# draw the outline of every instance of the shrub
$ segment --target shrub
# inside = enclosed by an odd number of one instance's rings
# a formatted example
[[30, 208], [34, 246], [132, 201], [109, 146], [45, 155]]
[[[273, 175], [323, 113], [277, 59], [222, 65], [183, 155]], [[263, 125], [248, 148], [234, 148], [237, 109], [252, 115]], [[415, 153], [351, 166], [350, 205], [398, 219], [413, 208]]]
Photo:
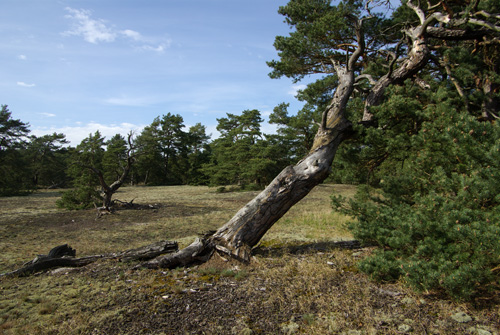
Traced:
[[439, 104], [429, 105], [421, 111], [421, 126], [415, 134], [405, 138], [404, 146], [396, 137], [387, 140], [386, 148], [401, 149], [395, 154], [403, 158], [399, 163], [386, 163], [380, 167], [385, 173], [377, 189], [366, 186], [360, 187], [357, 196], [349, 202], [343, 199], [333, 197], [334, 208], [354, 217], [350, 227], [355, 237], [366, 243], [374, 244], [381, 247], [359, 264], [360, 269], [378, 280], [391, 280], [402, 279], [417, 290], [440, 290], [457, 299], [471, 299], [482, 289], [488, 287], [499, 279], [500, 249], [500, 128], [497, 123], [481, 122], [467, 113], [458, 111], [446, 100]]
[[87, 187], [81, 186], [81, 187], [64, 192], [61, 197], [56, 203], [58, 207], [67, 209], [72, 210], [76, 210], [92, 208], [94, 205], [94, 203], [102, 203], [102, 198], [97, 190], [93, 187]]

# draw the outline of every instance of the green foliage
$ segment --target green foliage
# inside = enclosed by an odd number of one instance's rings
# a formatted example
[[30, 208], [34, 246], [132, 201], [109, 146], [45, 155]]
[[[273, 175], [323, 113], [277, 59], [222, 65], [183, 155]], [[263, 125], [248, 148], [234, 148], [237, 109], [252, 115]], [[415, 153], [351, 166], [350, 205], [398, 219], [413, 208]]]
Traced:
[[127, 142], [123, 136], [119, 134], [115, 134], [110, 140], [106, 141], [106, 150], [103, 155], [102, 162], [102, 167], [105, 181], [109, 184], [116, 180], [120, 177], [123, 172], [124, 164], [127, 158], [127, 151], [128, 149]]
[[288, 115], [288, 104], [279, 104], [274, 110], [269, 118], [269, 122], [278, 126], [277, 132], [278, 134], [279, 145], [283, 146], [288, 163], [292, 163], [297, 161], [306, 155], [312, 146], [317, 129], [317, 124], [311, 121], [318, 118], [318, 113], [312, 109], [311, 105], [307, 105], [302, 109], [298, 111], [296, 115]]
[[209, 162], [212, 154], [209, 142], [210, 136], [206, 134], [206, 127], [199, 123], [198, 123], [191, 127], [190, 127], [187, 138], [188, 154], [188, 169], [186, 178], [186, 183], [192, 185], [204, 185], [208, 184], [208, 177], [201, 172], [203, 165]]
[[13, 119], [7, 105], [1, 105], [0, 114], [0, 152], [10, 148], [14, 147], [17, 143], [18, 145], [24, 136], [25, 137], [29, 132], [29, 124], [23, 122], [18, 119]]
[[491, 271], [500, 264], [500, 243], [498, 239], [500, 232], [500, 128], [497, 123], [481, 121], [466, 111], [458, 109], [453, 92], [440, 86], [433, 92], [410, 94], [416, 89], [409, 84], [404, 87], [394, 87], [385, 104], [377, 108], [377, 115], [384, 126], [367, 130], [363, 135], [367, 142], [363, 149], [365, 157], [378, 157], [382, 152], [388, 156], [377, 166], [375, 174], [379, 178], [379, 188], [360, 187], [358, 196], [348, 203], [335, 197], [334, 202], [335, 207], [356, 218], [350, 225], [355, 237], [369, 244], [380, 245], [380, 249], [360, 264], [360, 268], [377, 279], [390, 280], [401, 278], [418, 290], [439, 289], [456, 298], [470, 299], [481, 289], [498, 280], [498, 271]]
[[102, 170], [103, 164], [103, 158], [105, 154], [105, 142], [99, 131], [96, 131], [95, 134], [91, 134], [80, 143], [72, 154], [71, 161], [69, 166], [68, 173], [72, 178], [73, 182], [73, 189], [64, 192], [61, 198], [57, 202], [58, 207], [70, 209], [79, 209], [92, 208], [94, 204], [103, 201], [99, 193], [100, 182], [91, 168]]
[[0, 196], [26, 195], [33, 191], [35, 188], [32, 182], [29, 162], [24, 152], [24, 147], [18, 150], [13, 147], [0, 151]]
[[280, 7], [279, 13], [285, 16], [285, 21], [295, 29], [286, 37], [277, 35], [274, 45], [280, 57], [279, 61], [272, 60], [267, 64], [274, 69], [269, 76], [276, 79], [284, 75], [297, 81], [307, 75], [326, 72], [333, 73], [333, 61], [345, 62], [345, 51], [337, 46], [351, 40], [354, 35], [354, 25], [352, 20], [346, 19], [359, 13], [362, 7], [362, 1], [350, 1], [340, 2], [337, 6], [333, 6], [329, 0], [292, 0], [285, 6]]
[[30, 166], [25, 151], [25, 143], [23, 140], [29, 132], [29, 125], [17, 119], [12, 118], [11, 113], [6, 105], [2, 105], [0, 111], [0, 196], [4, 196], [26, 194], [35, 188], [30, 175]]
[[[456, 297], [468, 298], [497, 279], [500, 256], [498, 237], [499, 165], [498, 147], [500, 140], [497, 122], [500, 104], [499, 49], [497, 42], [499, 1], [478, 1], [467, 4], [457, 3], [443, 4], [418, 2], [419, 14], [403, 3], [389, 19], [380, 15], [370, 18], [360, 1], [343, 1], [335, 3], [324, 0], [292, 0], [278, 10], [292, 29], [288, 36], [278, 36], [274, 44], [280, 60], [269, 62], [271, 78], [288, 77], [298, 81], [307, 75], [319, 74], [323, 75], [297, 95], [309, 110], [319, 114], [327, 108], [338, 81], [336, 67], [348, 67], [363, 79], [356, 82], [356, 91], [350, 96], [346, 116], [353, 124], [354, 135], [339, 148], [333, 167], [332, 181], [347, 183], [367, 183], [366, 187], [360, 187], [360, 194], [348, 204], [341, 199], [334, 199], [334, 206], [357, 219], [350, 225], [358, 239], [381, 246], [380, 250], [361, 264], [361, 268], [380, 280], [402, 278], [420, 290], [441, 289]], [[405, 33], [420, 23], [422, 17], [430, 18], [435, 10], [454, 15], [452, 28], [485, 32], [483, 42], [471, 40], [426, 38], [425, 43], [432, 47], [432, 55], [427, 66], [407, 82], [398, 82], [384, 91], [385, 101], [367, 105], [374, 117], [373, 124], [360, 123], [367, 95], [373, 87], [373, 81], [390, 74], [412, 51], [411, 45], [405, 44]], [[350, 53], [361, 43], [355, 32], [355, 20], [363, 18], [364, 49], [361, 61], [347, 65]], [[279, 106], [272, 116], [272, 122], [286, 126], [285, 131], [291, 134], [290, 119], [284, 106]], [[473, 11], [481, 14], [485, 24], [476, 25], [464, 18]], [[392, 59], [398, 60], [390, 71], [388, 65]], [[432, 89], [421, 89], [426, 84]], [[440, 28], [449, 28], [440, 22]], [[429, 21], [431, 26], [436, 27], [435, 22]], [[368, 7], [376, 2], [366, 2]]]
[[260, 129], [260, 125], [263, 121], [258, 110], [244, 110], [241, 115], [227, 114], [227, 118], [218, 119], [217, 129], [222, 134], [219, 138], [213, 141], [212, 146], [213, 155], [211, 161], [203, 166], [203, 172], [209, 179], [211, 185], [225, 185], [236, 184], [245, 189], [252, 184], [262, 187], [271, 181], [284, 165], [282, 158], [284, 154], [277, 137], [269, 136], [264, 137]]
[[183, 184], [186, 180], [186, 173], [188, 170], [187, 156], [188, 152], [188, 134], [183, 130], [184, 125], [182, 116], [168, 113], [160, 117], [155, 118], [151, 125], [147, 126], [137, 138], [137, 143], [143, 153], [138, 159], [136, 169], [137, 179], [142, 180], [144, 184], [161, 185]]
[[[57, 206], [61, 208], [65, 208], [71, 210], [76, 210], [87, 209], [91, 208], [96, 204], [102, 202], [102, 198], [99, 191], [97, 190], [96, 186], [88, 185], [81, 185], [73, 189], [63, 192], [60, 199], [57, 200]], [[88, 184], [92, 184], [89, 181]]]
[[66, 175], [68, 150], [61, 145], [68, 144], [64, 134], [52, 133], [54, 134], [39, 136], [30, 136], [27, 146], [27, 157], [31, 168], [32, 180], [35, 187], [53, 187], [51, 186], [61, 187], [65, 186], [68, 177]]

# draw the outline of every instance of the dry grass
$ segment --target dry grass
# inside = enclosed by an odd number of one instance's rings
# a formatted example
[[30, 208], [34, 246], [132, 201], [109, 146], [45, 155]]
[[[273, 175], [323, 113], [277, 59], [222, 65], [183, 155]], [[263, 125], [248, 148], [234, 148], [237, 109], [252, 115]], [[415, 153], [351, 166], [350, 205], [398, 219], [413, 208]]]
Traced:
[[309, 195], [290, 210], [278, 223], [273, 226], [263, 238], [262, 243], [268, 245], [276, 242], [279, 244], [295, 241], [312, 242], [347, 240], [352, 238], [352, 236], [345, 226], [348, 218], [332, 211], [330, 203], [330, 197], [333, 192], [340, 194], [347, 197], [353, 196], [355, 192], [355, 187], [347, 185], [319, 185]]
[[54, 246], [67, 243], [77, 250], [78, 255], [96, 254], [138, 247], [162, 239], [178, 240], [181, 245], [189, 243], [198, 233], [217, 228], [231, 217], [234, 211], [255, 195], [251, 192], [218, 194], [212, 189], [205, 187], [173, 186], [175, 187], [135, 187], [123, 188], [115, 197], [127, 202], [135, 198], [134, 203], [159, 205], [158, 210], [123, 210], [95, 221], [95, 210], [69, 211], [56, 208], [55, 203], [60, 193], [56, 191], [43, 191], [28, 197], [20, 197], [0, 198], [0, 271], [5, 271], [39, 254], [46, 253]]
[[[159, 205], [158, 210], [123, 210], [95, 221], [95, 210], [71, 211], [56, 208], [55, 203], [60, 193], [56, 191], [43, 191], [28, 197], [0, 198], [0, 271], [5, 271], [40, 254], [46, 253], [54, 246], [67, 243], [77, 250], [78, 255], [88, 255], [133, 248], [163, 239], [176, 240], [183, 246], [191, 243], [198, 233], [216, 229], [229, 220], [236, 211], [255, 196], [257, 192], [216, 193], [214, 188], [185, 186], [172, 186], [170, 187], [133, 187], [123, 188], [117, 193], [116, 198], [123, 201], [130, 201], [134, 199], [133, 203]], [[342, 225], [346, 219], [330, 211], [329, 196], [337, 186], [323, 185], [314, 190], [309, 196], [296, 206], [269, 231], [264, 241], [281, 240], [285, 242], [292, 241], [316, 241], [349, 238], [349, 234]], [[342, 192], [354, 192], [352, 187], [345, 190], [342, 186]]]
[[[331, 212], [329, 197], [334, 190], [348, 197], [354, 193], [354, 188], [340, 185], [321, 185], [283, 217], [265, 236], [250, 265], [224, 261], [217, 257], [202, 266], [170, 271], [152, 270], [130, 271], [130, 265], [112, 261], [98, 262], [84, 268], [45, 273], [26, 278], [0, 278], [0, 334], [404, 334], [498, 334], [500, 325], [498, 298], [494, 297], [468, 304], [459, 304], [431, 294], [417, 295], [400, 284], [379, 284], [372, 282], [356, 269], [356, 261], [371, 250], [338, 250], [329, 242], [348, 239], [350, 235], [344, 226], [346, 218]], [[119, 200], [143, 204], [159, 204], [159, 209], [141, 211], [123, 210], [95, 221], [95, 211], [67, 211], [54, 208], [58, 191], [41, 192], [28, 197], [0, 198], [0, 271], [10, 270], [59, 244], [68, 243], [82, 255], [129, 249], [162, 239], [178, 240], [185, 246], [200, 232], [217, 228], [228, 220], [242, 205], [255, 196], [256, 192], [217, 193], [209, 187], [144, 187], [124, 188], [117, 196]], [[465, 312], [474, 318], [469, 323], [458, 323], [450, 317], [457, 312]]]

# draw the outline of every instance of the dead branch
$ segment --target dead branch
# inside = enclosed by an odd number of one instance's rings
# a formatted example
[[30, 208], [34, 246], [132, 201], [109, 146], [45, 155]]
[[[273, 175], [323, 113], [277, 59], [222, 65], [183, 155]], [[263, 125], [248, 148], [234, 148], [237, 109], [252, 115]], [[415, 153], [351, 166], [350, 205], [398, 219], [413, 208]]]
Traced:
[[46, 255], [39, 255], [33, 260], [24, 264], [22, 268], [6, 273], [0, 274], [0, 278], [10, 276], [28, 276], [34, 273], [54, 268], [67, 267], [81, 267], [92, 263], [100, 259], [114, 259], [125, 262], [136, 261], [143, 261], [155, 258], [161, 255], [178, 251], [178, 244], [174, 241], [160, 241], [146, 246], [115, 253], [111, 253], [99, 255], [94, 255], [76, 258], [76, 251], [67, 244], [55, 247]]

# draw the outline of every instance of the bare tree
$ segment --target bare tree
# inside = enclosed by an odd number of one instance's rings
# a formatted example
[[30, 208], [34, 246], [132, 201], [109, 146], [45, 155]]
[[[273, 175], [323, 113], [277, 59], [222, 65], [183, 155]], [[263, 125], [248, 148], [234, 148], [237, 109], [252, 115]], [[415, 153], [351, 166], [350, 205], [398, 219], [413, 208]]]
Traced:
[[105, 181], [102, 171], [101, 171], [92, 167], [89, 168], [97, 175], [101, 186], [103, 197], [103, 207], [109, 212], [112, 205], [112, 197], [115, 192], [121, 187], [126, 180], [129, 174], [133, 164], [138, 154], [135, 150], [135, 147], [132, 140], [133, 134], [134, 133], [130, 132], [127, 137], [127, 144], [126, 154], [124, 162], [120, 162], [121, 169], [121, 173], [115, 181], [109, 185]]
[[[367, 54], [365, 24], [374, 18], [367, 6], [364, 15], [346, 14], [345, 18], [351, 25], [354, 36], [338, 48], [349, 44], [342, 54], [346, 59], [343, 63], [336, 57], [327, 58], [337, 77], [338, 83], [330, 103], [323, 113], [321, 123], [309, 154], [293, 166], [288, 166], [258, 195], [237, 212], [234, 217], [210, 236], [198, 239], [188, 247], [176, 253], [162, 256], [144, 264], [148, 267], [165, 267], [170, 268], [206, 259], [215, 251], [223, 253], [244, 261], [249, 261], [252, 249], [272, 226], [295, 204], [303, 198], [317, 185], [325, 180], [329, 174], [337, 149], [342, 142], [351, 135], [353, 121], [371, 126], [376, 119], [371, 108], [380, 104], [384, 98], [385, 91], [389, 86], [401, 84], [406, 80], [417, 80], [416, 76], [429, 62], [430, 56], [437, 43], [448, 40], [476, 40], [489, 38], [498, 42], [499, 15], [487, 13], [483, 11], [454, 13], [442, 2], [420, 6], [420, 2], [409, 1], [405, 4], [416, 14], [418, 20], [415, 24], [404, 29], [404, 37], [391, 54], [393, 59], [389, 64], [387, 73], [375, 79], [367, 73], [363, 73], [359, 62]], [[363, 80], [368, 80], [369, 86], [365, 96], [364, 112], [361, 120], [348, 120], [346, 116], [347, 105], [358, 83]], [[466, 25], [475, 25], [482, 29], [470, 30]], [[325, 66], [324, 59], [317, 62], [321, 66]], [[406, 52], [399, 52], [402, 43]]]
[[105, 210], [110, 213], [112, 205], [112, 197], [123, 184], [126, 180], [131, 170], [133, 164], [139, 153], [137, 152], [132, 139], [134, 134], [130, 132], [127, 137], [127, 147], [125, 151], [125, 156], [123, 160], [118, 159], [119, 168], [121, 171], [117, 174], [117, 178], [110, 184], [107, 183], [102, 169], [97, 168], [94, 164], [90, 164], [81, 162], [77, 162], [77, 164], [89, 170], [98, 178], [101, 189], [102, 198], [103, 200], [102, 207], [97, 210]]

